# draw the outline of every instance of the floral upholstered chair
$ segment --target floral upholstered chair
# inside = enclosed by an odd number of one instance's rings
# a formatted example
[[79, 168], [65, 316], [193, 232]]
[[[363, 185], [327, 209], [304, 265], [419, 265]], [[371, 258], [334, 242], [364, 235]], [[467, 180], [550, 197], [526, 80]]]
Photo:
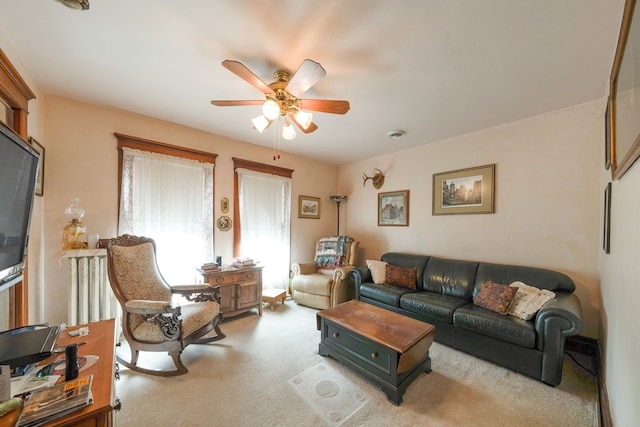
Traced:
[[317, 242], [314, 262], [296, 263], [292, 264], [293, 277], [291, 284], [294, 301], [300, 304], [320, 309], [330, 308], [353, 298], [354, 292], [353, 280], [349, 276], [349, 271], [355, 267], [356, 253], [359, 242], [348, 236], [331, 236], [322, 238]]
[[[131, 349], [131, 358], [130, 362], [117, 355], [118, 361], [132, 370], [154, 375], [169, 376], [184, 374], [188, 371], [181, 361], [180, 356], [185, 347], [192, 343], [206, 343], [219, 340], [225, 337], [220, 328], [222, 317], [220, 310], [220, 298], [219, 287], [203, 284], [169, 286], [162, 277], [156, 262], [156, 248], [153, 239], [124, 234], [107, 242], [107, 266], [110, 283], [123, 311], [122, 320], [123, 334]], [[169, 352], [177, 369], [168, 371], [147, 369], [137, 366], [139, 351]], [[172, 306], [172, 295], [182, 295], [190, 302], [180, 306]], [[213, 329], [215, 335], [210, 334]]]

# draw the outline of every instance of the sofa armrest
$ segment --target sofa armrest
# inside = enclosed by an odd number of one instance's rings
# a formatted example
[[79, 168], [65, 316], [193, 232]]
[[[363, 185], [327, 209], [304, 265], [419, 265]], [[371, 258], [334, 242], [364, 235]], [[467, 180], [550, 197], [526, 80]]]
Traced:
[[356, 266], [348, 265], [343, 267], [337, 268], [333, 271], [331, 287], [332, 289], [330, 293], [331, 297], [330, 305], [332, 307], [353, 298], [354, 294], [354, 288], [353, 281], [348, 273]]
[[372, 282], [371, 272], [368, 267], [362, 267], [358, 268], [351, 269], [349, 273], [354, 283], [354, 298], [358, 300], [360, 299], [360, 284], [368, 282]]
[[537, 314], [535, 321], [535, 328], [537, 335], [537, 348], [543, 353], [542, 364], [542, 381], [553, 386], [560, 384], [562, 377], [562, 366], [564, 355], [565, 339], [569, 336], [577, 335], [582, 329], [582, 317], [580, 301], [573, 293], [556, 292], [556, 298], [545, 305]]
[[539, 311], [536, 316], [535, 323], [535, 328], [540, 340], [546, 334], [546, 330], [550, 327], [552, 319], [557, 318], [559, 322], [553, 323], [554, 327], [559, 327], [563, 337], [573, 336], [578, 334], [582, 329], [582, 314], [580, 301], [574, 293], [556, 292], [556, 297], [550, 301], [543, 307]]
[[293, 263], [292, 266], [292, 271], [295, 277], [295, 275], [313, 274], [317, 272], [315, 262], [306, 262], [302, 263]]

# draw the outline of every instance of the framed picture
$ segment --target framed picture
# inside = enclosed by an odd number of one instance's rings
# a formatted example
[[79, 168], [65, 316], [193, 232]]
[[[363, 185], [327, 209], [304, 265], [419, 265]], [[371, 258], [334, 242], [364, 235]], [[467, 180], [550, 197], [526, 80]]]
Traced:
[[604, 196], [604, 212], [603, 219], [604, 217], [603, 226], [603, 248], [606, 254], [610, 254], [610, 226], [611, 218], [610, 220], [611, 208], [611, 191], [612, 185], [610, 181], [605, 189]]
[[378, 226], [409, 226], [409, 190], [403, 190], [401, 191], [378, 193]]
[[433, 200], [432, 215], [461, 214], [483, 214], [494, 213], [494, 176], [495, 164], [440, 173], [433, 175]]
[[219, 217], [216, 223], [219, 230], [223, 231], [227, 231], [231, 229], [232, 225], [232, 219], [227, 216], [223, 216]]
[[611, 127], [611, 170], [613, 179], [620, 179], [624, 174], [636, 161], [640, 155], [640, 102], [640, 91], [638, 87], [637, 76], [640, 69], [640, 45], [637, 41], [637, 35], [640, 30], [640, 8], [635, 7], [636, 0], [626, 0], [622, 22], [616, 49], [610, 80], [610, 92], [611, 102], [609, 106], [609, 123]]
[[299, 195], [298, 217], [303, 218], [320, 219], [320, 198]]
[[29, 142], [33, 149], [38, 152], [40, 156], [37, 176], [36, 181], [35, 195], [39, 196], [43, 196], [44, 188], [44, 180], [45, 158], [45, 148], [33, 138], [29, 137]]
[[229, 199], [226, 197], [225, 197], [221, 199], [221, 212], [224, 213], [228, 213], [229, 211]]
[[605, 169], [609, 169], [611, 165], [611, 137], [610, 114], [610, 105], [611, 101], [610, 96], [607, 100], [605, 115], [604, 120], [605, 118]]

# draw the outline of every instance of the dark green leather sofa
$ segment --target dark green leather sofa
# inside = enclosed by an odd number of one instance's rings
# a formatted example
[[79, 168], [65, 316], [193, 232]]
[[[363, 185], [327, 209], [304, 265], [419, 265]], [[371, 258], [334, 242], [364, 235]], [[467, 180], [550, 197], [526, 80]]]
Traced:
[[[582, 330], [582, 317], [580, 301], [574, 294], [575, 284], [567, 275], [555, 271], [529, 267], [439, 258], [431, 256], [401, 253], [385, 253], [380, 260], [399, 267], [417, 269], [416, 290], [373, 283], [371, 273], [367, 267], [354, 269], [350, 273], [355, 285], [355, 298], [368, 303], [435, 325], [436, 329], [436, 341], [554, 386], [561, 383], [565, 341], [566, 337], [576, 335]], [[473, 304], [474, 298], [486, 281], [509, 285], [516, 280], [538, 288], [553, 291], [557, 296], [550, 301], [530, 321], [509, 315], [504, 315]]]

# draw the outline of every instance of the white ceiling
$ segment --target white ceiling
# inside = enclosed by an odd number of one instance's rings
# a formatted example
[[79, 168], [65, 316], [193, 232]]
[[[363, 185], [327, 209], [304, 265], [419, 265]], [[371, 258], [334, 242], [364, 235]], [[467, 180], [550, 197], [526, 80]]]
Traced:
[[[274, 133], [268, 130], [262, 135], [253, 129], [249, 119], [260, 114], [260, 107], [217, 107], [210, 104], [211, 99], [262, 99], [263, 94], [220, 65], [224, 59], [239, 60], [268, 84], [277, 68], [295, 71], [305, 57], [321, 63], [328, 75], [304, 94], [304, 98], [349, 100], [352, 109], [345, 115], [314, 113], [317, 132], [281, 142], [281, 150], [341, 165], [441, 140], [605, 97], [625, 0], [226, 0], [90, 0], [90, 11], [72, 10], [53, 0], [0, 0], [0, 26], [40, 90], [79, 100], [125, 110], [268, 147], [273, 145]], [[391, 129], [405, 129], [406, 135], [395, 142], [386, 136]]]

